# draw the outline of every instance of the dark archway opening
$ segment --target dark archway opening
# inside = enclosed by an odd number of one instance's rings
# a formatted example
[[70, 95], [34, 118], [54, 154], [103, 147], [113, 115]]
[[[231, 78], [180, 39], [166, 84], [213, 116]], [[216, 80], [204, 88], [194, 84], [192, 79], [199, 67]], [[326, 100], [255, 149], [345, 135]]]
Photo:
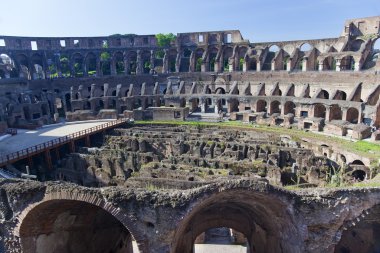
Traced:
[[115, 217], [106, 211], [99, 207], [82, 201], [66, 200], [51, 200], [38, 205], [31, 210], [22, 221], [20, 228], [20, 236], [23, 253], [67, 253], [76, 252], [99, 253], [133, 253], [132, 240], [132, 235]]

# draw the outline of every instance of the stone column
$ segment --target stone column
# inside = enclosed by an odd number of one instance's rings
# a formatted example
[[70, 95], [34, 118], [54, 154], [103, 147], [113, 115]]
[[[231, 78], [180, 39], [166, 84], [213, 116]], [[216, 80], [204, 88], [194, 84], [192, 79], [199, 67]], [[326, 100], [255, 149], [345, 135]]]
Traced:
[[169, 52], [166, 48], [164, 51], [163, 63], [162, 72], [163, 73], [168, 73], [169, 71]]
[[124, 65], [124, 75], [128, 75], [129, 74], [130, 68], [128, 56], [127, 54], [124, 54], [124, 59], [123, 57]]
[[136, 67], [136, 75], [144, 74], [143, 73], [143, 65], [141, 53], [141, 50], [137, 50], [137, 54]]
[[214, 106], [214, 110], [215, 114], [218, 114], [220, 110], [219, 103], [219, 102], [216, 98], [214, 101], [213, 99]]
[[286, 64], [286, 69], [287, 71], [291, 71], [291, 67], [292, 59], [289, 58]]
[[257, 72], [261, 72], [261, 68], [262, 64], [261, 60], [258, 60], [256, 63], [256, 70]]
[[335, 59], [336, 61], [336, 69], [335, 70], [337, 71], [341, 71], [341, 65], [340, 67], [341, 63], [341, 59]]
[[330, 106], [326, 106], [326, 110], [325, 121], [330, 121], [330, 115], [331, 107]]
[[101, 62], [99, 58], [96, 62], [96, 75], [98, 76], [102, 76], [103, 74], [101, 68]]
[[193, 51], [192, 52], [190, 56], [189, 71], [190, 72], [195, 72], [195, 50]]
[[200, 98], [201, 113], [205, 113], [207, 108], [206, 102], [204, 98], [202, 98], [201, 100]]
[[342, 108], [342, 120], [348, 121], [347, 120], [347, 110], [348, 112], [347, 108]]
[[150, 74], [154, 74], [155, 70], [154, 71], [155, 67], [155, 51], [153, 50], [151, 50], [150, 63], [151, 67], [150, 72]]
[[358, 124], [362, 123], [363, 121], [363, 106], [360, 106], [359, 110], [358, 111], [359, 115], [358, 116]]
[[318, 61], [318, 69], [319, 71], [323, 71], [324, 70], [324, 66], [323, 61]]
[[116, 64], [116, 60], [113, 58], [112, 57], [110, 64], [111, 75], [117, 75]]
[[180, 72], [181, 57], [181, 53], [179, 49], [176, 51], [178, 52], [176, 58], [175, 66], [176, 72]]
[[307, 71], [308, 70], [307, 65], [308, 67], [308, 58], [304, 58], [302, 62], [302, 71]]
[[90, 98], [94, 98], [95, 96], [95, 94], [96, 84], [92, 84], [91, 87], [90, 94]]
[[354, 71], [360, 71], [360, 62], [359, 61], [355, 61], [354, 66]]

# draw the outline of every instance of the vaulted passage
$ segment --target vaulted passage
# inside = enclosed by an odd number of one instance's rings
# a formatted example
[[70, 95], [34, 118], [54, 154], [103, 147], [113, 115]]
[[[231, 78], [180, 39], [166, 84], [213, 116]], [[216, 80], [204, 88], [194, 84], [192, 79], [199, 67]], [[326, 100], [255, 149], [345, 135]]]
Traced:
[[20, 229], [20, 235], [23, 253], [80, 253], [84, 252], [89, 253], [133, 253], [132, 244], [132, 237], [128, 230], [111, 214], [97, 206], [80, 201], [64, 200], [52, 200], [43, 203], [37, 206], [30, 211], [23, 220]]
[[[203, 232], [209, 233], [210, 229], [219, 228], [228, 228], [238, 233], [243, 240], [242, 247], [247, 247], [246, 252], [253, 253], [263, 253], [300, 252], [299, 237], [297, 229], [295, 227], [284, 203], [272, 196], [272, 197], [258, 193], [252, 193], [236, 190], [228, 192], [223, 192], [215, 195], [204, 200], [200, 200], [201, 204], [194, 208], [184, 221], [182, 221], [177, 231], [171, 252], [192, 253], [195, 249], [194, 244], [198, 244]], [[210, 253], [217, 251], [211, 251]]]
[[376, 253], [380, 252], [380, 240], [379, 242], [380, 234], [380, 205], [377, 205], [364, 213], [364, 218], [362, 217], [354, 222], [355, 225], [346, 230], [342, 233], [341, 240], [335, 248], [335, 253]]

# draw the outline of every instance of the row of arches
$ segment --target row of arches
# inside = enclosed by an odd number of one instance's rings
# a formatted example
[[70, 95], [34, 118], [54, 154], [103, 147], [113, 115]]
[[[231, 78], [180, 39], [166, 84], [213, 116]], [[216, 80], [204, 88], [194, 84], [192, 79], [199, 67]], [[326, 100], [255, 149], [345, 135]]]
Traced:
[[[26, 253], [47, 252], [78, 252], [101, 253], [105, 252], [122, 253], [149, 253], [148, 241], [151, 247], [161, 247], [170, 242], [153, 240], [165, 235], [146, 236], [156, 232], [169, 233], [165, 229], [159, 230], [155, 221], [145, 221], [140, 219], [133, 221], [121, 209], [105, 203], [105, 201], [94, 196], [85, 196], [76, 193], [60, 194], [48, 193], [49, 196], [25, 209], [20, 216], [16, 234], [20, 238], [21, 250]], [[250, 253], [301, 252], [305, 251], [304, 231], [299, 230], [304, 219], [296, 219], [289, 200], [290, 196], [283, 195], [277, 196], [275, 190], [271, 193], [252, 190], [236, 189], [231, 189], [204, 195], [190, 205], [185, 214], [181, 211], [181, 217], [177, 217], [173, 208], [173, 224], [167, 226], [172, 227], [170, 249], [171, 253], [181, 252], [186, 253], [193, 253], [199, 237], [203, 233], [215, 228], [230, 228], [243, 236], [245, 251]], [[338, 231], [331, 230], [332, 234], [328, 237], [323, 237], [328, 243], [317, 245], [322, 249], [334, 247], [333, 251], [337, 253], [346, 252], [377, 252], [379, 245], [376, 241], [380, 205], [376, 204], [361, 213], [350, 228], [343, 230], [350, 221], [345, 221]], [[207, 252], [218, 252], [218, 247]], [[315, 225], [319, 221], [309, 220]], [[359, 205], [355, 205], [355, 211]], [[307, 215], [313, 215], [312, 211]]]
[[[331, 46], [327, 55], [317, 59], [318, 53], [312, 54], [316, 48], [306, 42], [297, 47], [286, 45], [282, 47], [275, 45], [269, 45], [262, 49], [255, 49], [248, 46], [227, 46], [220, 48], [213, 46], [206, 48], [185, 48], [180, 51], [176, 49], [129, 51], [105, 51], [83, 53], [79, 52], [69, 54], [62, 52], [46, 55], [38, 52], [28, 55], [21, 53], [1, 53], [1, 63], [7, 65], [8, 69], [0, 69], [0, 78], [7, 78], [22, 77], [32, 79], [40, 79], [72, 76], [76, 77], [102, 75], [163, 73], [170, 72], [200, 72], [247, 71], [276, 70], [335, 70], [339, 71], [352, 70], [357, 70], [359, 59], [355, 58], [353, 54], [346, 54], [342, 56], [333, 56], [334, 52], [339, 52]], [[372, 45], [372, 53], [368, 56], [372, 62], [378, 59], [380, 51], [380, 40], [375, 40]], [[355, 41], [348, 45], [347, 51], [357, 52], [365, 41]], [[295, 57], [296, 61], [290, 62], [291, 58]], [[260, 56], [265, 52], [265, 57]]]

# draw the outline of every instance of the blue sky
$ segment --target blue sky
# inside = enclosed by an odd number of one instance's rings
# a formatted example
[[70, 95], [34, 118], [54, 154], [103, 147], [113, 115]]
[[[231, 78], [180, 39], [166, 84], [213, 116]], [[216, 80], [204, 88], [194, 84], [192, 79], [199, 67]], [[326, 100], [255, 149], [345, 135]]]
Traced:
[[239, 29], [245, 38], [253, 42], [306, 39], [336, 37], [340, 35], [345, 19], [380, 15], [380, 0], [257, 0], [149, 0], [18, 0], [2, 0], [0, 14], [0, 35], [37, 36], [105, 36], [117, 33], [124, 34], [130, 33], [145, 34], [188, 32]]

